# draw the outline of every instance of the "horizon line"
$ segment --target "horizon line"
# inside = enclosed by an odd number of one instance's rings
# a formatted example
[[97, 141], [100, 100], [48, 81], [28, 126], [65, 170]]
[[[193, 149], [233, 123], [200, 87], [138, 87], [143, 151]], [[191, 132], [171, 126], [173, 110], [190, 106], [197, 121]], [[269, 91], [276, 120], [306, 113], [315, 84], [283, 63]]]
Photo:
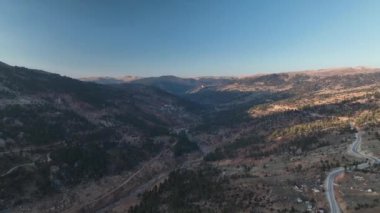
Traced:
[[44, 68], [36, 68], [23, 65], [12, 65], [2, 61], [0, 61], [2, 63], [9, 66], [16, 67], [20, 67], [35, 70], [42, 71], [54, 74], [57, 74], [62, 76], [71, 78], [81, 80], [93, 78], [102, 78], [115, 79], [119, 79], [127, 77], [134, 77], [139, 79], [148, 78], [171, 77], [175, 77], [185, 79], [191, 79], [214, 78], [247, 78], [266, 75], [277, 74], [305, 73], [336, 71], [336, 70], [349, 69], [377, 70], [378, 68], [380, 72], [380, 67], [368, 66], [364, 65], [350, 66], [340, 66], [326, 67], [314, 69], [287, 70], [277, 71], [272, 72], [270, 71], [257, 71], [251, 74], [224, 75], [215, 75], [193, 76], [185, 76], [166, 74], [154, 76], [143, 76], [133, 75], [127, 74], [119, 76], [105, 75], [92, 75], [80, 77], [76, 77], [68, 75], [62, 74], [61, 73], [43, 69]]

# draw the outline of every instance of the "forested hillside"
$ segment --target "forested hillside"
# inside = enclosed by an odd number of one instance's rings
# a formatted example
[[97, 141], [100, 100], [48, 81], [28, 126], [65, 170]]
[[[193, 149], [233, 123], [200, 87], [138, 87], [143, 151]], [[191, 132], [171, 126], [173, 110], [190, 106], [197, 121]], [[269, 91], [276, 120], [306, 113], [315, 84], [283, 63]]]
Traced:
[[345, 154], [355, 132], [352, 128], [353, 123], [363, 128], [376, 129], [379, 125], [379, 89], [380, 75], [377, 69], [357, 68], [338, 70], [271, 74], [240, 78], [207, 78], [183, 79], [176, 77], [148, 78], [110, 84], [100, 84], [82, 81], [42, 71], [0, 64], [0, 165], [1, 177], [0, 209], [43, 211], [49, 205], [49, 212], [92, 212], [97, 211], [140, 212], [301, 212], [310, 209], [325, 209], [327, 205], [323, 192], [323, 182], [327, 172], [336, 167], [354, 168], [361, 162]]

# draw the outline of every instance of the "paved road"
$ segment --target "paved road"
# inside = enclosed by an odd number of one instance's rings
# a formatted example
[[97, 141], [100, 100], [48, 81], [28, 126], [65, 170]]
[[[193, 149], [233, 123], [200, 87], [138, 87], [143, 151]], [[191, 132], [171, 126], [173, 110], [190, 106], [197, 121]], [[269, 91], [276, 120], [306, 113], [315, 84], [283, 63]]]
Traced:
[[[329, 203], [331, 213], [340, 213], [341, 211], [338, 203], [335, 198], [334, 185], [334, 181], [336, 177], [343, 173], [344, 173], [344, 168], [340, 167], [339, 167], [330, 172], [327, 177], [325, 182], [326, 192], [326, 196]], [[368, 162], [360, 164], [356, 167], [359, 169], [363, 169], [369, 167], [370, 165], [369, 163], [373, 164], [376, 163], [380, 163], [380, 159], [372, 156], [366, 155], [367, 154], [361, 152], [361, 148], [362, 138], [360, 133], [359, 132], [355, 134], [355, 139], [353, 143], [349, 146], [347, 152], [351, 155], [358, 158], [363, 159], [368, 159]]]
[[59, 142], [55, 143], [46, 145], [38, 146], [33, 146], [21, 148], [18, 148], [6, 151], [0, 152], [0, 156], [7, 154], [18, 153], [23, 152], [27, 152], [40, 150], [47, 149], [63, 144], [63, 142]]
[[361, 148], [362, 138], [360, 133], [356, 133], [355, 135], [355, 139], [354, 143], [350, 145], [348, 149], [348, 153], [353, 156], [362, 159], [367, 159], [372, 163], [380, 163], [380, 159], [373, 156], [367, 155], [361, 152]]
[[139, 169], [120, 184], [111, 190], [103, 194], [99, 197], [84, 204], [79, 206], [73, 206], [70, 208], [64, 211], [65, 212], [69, 213], [70, 212], [93, 212], [103, 207], [108, 203], [110, 203], [123, 191], [123, 187], [127, 185], [131, 180], [137, 176], [149, 165], [154, 161], [158, 160], [164, 153], [165, 152], [161, 152], [161, 153], [147, 162]]
[[33, 163], [26, 163], [24, 164], [18, 165], [13, 167], [6, 172], [1, 175], [0, 176], [1, 177], [2, 177], [6, 176], [10, 174], [19, 168], [24, 167], [35, 167], [35, 164]]
[[344, 168], [341, 167], [334, 170], [329, 173], [326, 179], [326, 196], [329, 203], [331, 213], [341, 213], [339, 205], [336, 200], [335, 198], [334, 187], [334, 182], [335, 178], [344, 172]]

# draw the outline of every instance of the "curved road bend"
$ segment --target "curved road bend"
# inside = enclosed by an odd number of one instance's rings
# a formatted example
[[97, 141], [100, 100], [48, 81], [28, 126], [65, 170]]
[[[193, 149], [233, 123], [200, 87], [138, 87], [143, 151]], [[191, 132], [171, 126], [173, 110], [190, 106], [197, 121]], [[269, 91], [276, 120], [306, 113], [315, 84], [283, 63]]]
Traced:
[[367, 159], [373, 163], [380, 163], [380, 159], [373, 156], [367, 155], [362, 153], [361, 150], [362, 137], [361, 137], [360, 133], [355, 133], [355, 141], [350, 145], [348, 149], [348, 153], [353, 156], [358, 158]]
[[[334, 182], [335, 178], [344, 172], [344, 168], [340, 167], [339, 167], [330, 172], [327, 177], [325, 182], [326, 192], [326, 197], [329, 203], [331, 213], [340, 213], [341, 211], [338, 203], [335, 198], [334, 186]], [[355, 157], [363, 159], [367, 159], [370, 161], [368, 162], [376, 163], [380, 163], [380, 159], [375, 157], [366, 155], [361, 152], [361, 148], [362, 138], [360, 133], [358, 132], [359, 133], [355, 133], [355, 138], [354, 142], [350, 145], [347, 151], [348, 153], [349, 154]], [[359, 169], [363, 169], [368, 167], [371, 165], [367, 162], [359, 165], [358, 166]]]

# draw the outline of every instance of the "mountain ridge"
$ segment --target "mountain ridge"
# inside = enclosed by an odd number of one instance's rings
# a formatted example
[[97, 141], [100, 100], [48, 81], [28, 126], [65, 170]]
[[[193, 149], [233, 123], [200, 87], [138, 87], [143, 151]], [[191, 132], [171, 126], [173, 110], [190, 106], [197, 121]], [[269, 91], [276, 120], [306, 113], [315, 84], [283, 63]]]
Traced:
[[380, 72], [380, 68], [375, 67], [363, 66], [356, 66], [352, 67], [338, 67], [315, 69], [311, 69], [291, 71], [279, 72], [274, 72], [251, 74], [231, 76], [205, 76], [185, 77], [181, 77], [173, 75], [165, 75], [149, 77], [134, 76], [128, 75], [120, 77], [102, 76], [98, 76], [77, 78], [80, 80], [87, 81], [92, 81], [105, 84], [109, 83], [113, 83], [112, 81], [108, 82], [102, 82], [102, 80], [112, 80], [116, 83], [126, 83], [136, 81], [134, 80], [149, 79], [174, 78], [181, 79], [204, 80], [211, 79], [209, 80], [232, 79], [239, 79], [254, 78], [267, 75], [284, 74], [295, 74], [318, 75], [330, 76], [333, 75], [347, 75], [354, 74], [367, 73]]

